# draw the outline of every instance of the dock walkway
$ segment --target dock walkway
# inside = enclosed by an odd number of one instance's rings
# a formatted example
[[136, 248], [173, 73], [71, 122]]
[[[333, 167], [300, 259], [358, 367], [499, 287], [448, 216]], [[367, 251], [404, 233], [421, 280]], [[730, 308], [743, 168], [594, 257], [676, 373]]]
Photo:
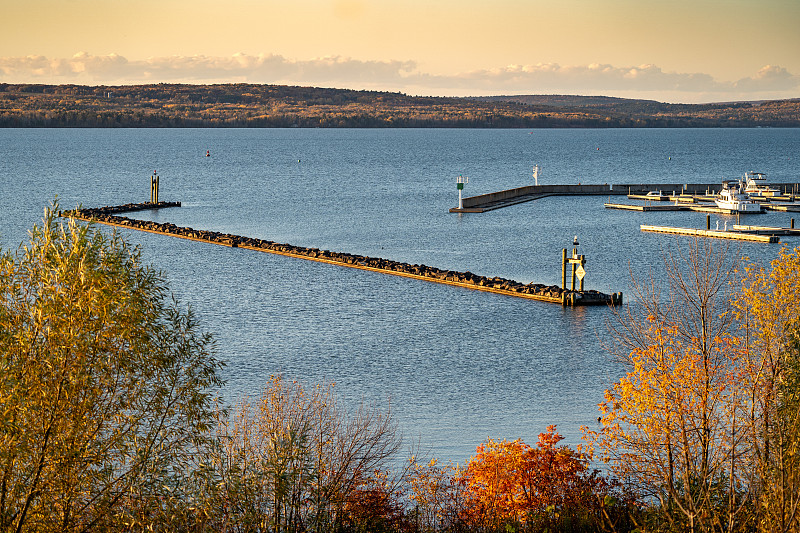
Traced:
[[779, 237], [774, 235], [762, 235], [731, 231], [709, 230], [690, 228], [659, 226], [641, 225], [640, 231], [672, 234], [676, 235], [695, 236], [745, 241], [771, 243], [775, 243], [779, 242]]
[[[688, 211], [708, 213], [733, 215], [737, 212], [730, 209], [720, 208], [713, 205], [681, 204], [655, 205], [620, 204], [612, 203], [605, 203], [604, 207], [608, 209], [613, 209], [637, 211], [641, 212], [668, 211]], [[763, 209], [760, 211], [747, 213], [748, 215], [764, 213]]]
[[800, 236], [800, 228], [793, 227], [794, 219], [792, 219], [792, 227], [787, 228], [781, 227], [760, 226], [748, 225], [733, 225], [731, 230], [739, 232], [761, 235], [775, 235], [796, 236]]

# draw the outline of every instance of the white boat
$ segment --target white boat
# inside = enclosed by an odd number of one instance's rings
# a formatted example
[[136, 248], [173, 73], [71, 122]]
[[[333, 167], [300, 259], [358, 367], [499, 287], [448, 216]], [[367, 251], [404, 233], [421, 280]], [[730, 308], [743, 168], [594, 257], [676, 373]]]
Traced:
[[750, 171], [746, 172], [744, 177], [745, 181], [745, 187], [744, 192], [749, 195], [766, 196], [775, 196], [781, 194], [778, 189], [767, 186], [766, 181], [766, 174], [759, 172]]
[[747, 193], [743, 191], [742, 183], [738, 180], [730, 180], [724, 182], [719, 195], [715, 200], [717, 207], [741, 213], [754, 212], [761, 212], [761, 205], [752, 200]]

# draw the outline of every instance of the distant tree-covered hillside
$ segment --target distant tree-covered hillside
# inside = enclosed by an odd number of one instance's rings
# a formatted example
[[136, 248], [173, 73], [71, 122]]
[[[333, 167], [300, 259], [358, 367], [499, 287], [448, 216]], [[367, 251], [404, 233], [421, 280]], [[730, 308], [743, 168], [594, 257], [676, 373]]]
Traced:
[[695, 105], [666, 104], [653, 101], [602, 97], [558, 96], [518, 96], [471, 98], [415, 97], [400, 93], [270, 85], [236, 84], [205, 85], [163, 84], [123, 86], [104, 86], [17, 84], [0, 84], [0, 127], [427, 127], [498, 128], [633, 127], [750, 127], [757, 126], [800, 127], [800, 99], [768, 102]]
[[543, 95], [519, 95], [513, 96], [481, 97], [477, 100], [487, 102], [506, 102], [517, 103], [533, 106], [549, 106], [562, 109], [581, 109], [589, 111], [606, 112], [611, 116], [650, 121], [655, 120], [699, 122], [704, 120], [711, 126], [800, 126], [800, 99], [771, 101], [714, 103], [702, 104], [671, 104], [648, 100], [595, 96]]

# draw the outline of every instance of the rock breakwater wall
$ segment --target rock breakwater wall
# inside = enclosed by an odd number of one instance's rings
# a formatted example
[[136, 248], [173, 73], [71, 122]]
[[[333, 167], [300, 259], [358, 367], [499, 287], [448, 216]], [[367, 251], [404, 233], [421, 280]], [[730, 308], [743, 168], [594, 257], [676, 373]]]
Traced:
[[411, 264], [385, 259], [298, 246], [266, 240], [180, 226], [173, 224], [132, 219], [119, 215], [119, 213], [166, 207], [180, 206], [180, 203], [161, 202], [157, 204], [129, 204], [96, 208], [82, 208], [62, 212], [61, 215], [116, 226], [227, 246], [283, 255], [332, 264], [458, 286], [478, 290], [572, 306], [579, 305], [614, 305], [622, 303], [622, 294], [608, 295], [595, 290], [575, 291], [567, 290], [555, 285], [549, 286], [533, 283], [526, 284], [499, 277], [487, 277], [474, 274], [468, 271], [464, 272], [440, 269], [422, 264]]

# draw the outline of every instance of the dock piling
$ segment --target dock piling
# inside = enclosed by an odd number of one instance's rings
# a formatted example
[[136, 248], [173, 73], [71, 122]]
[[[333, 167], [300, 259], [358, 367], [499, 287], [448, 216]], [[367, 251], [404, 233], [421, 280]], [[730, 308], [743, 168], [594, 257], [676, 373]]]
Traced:
[[151, 177], [150, 204], [158, 204], [159, 188], [159, 177], [154, 169], [154, 173]]
[[[577, 248], [573, 248], [572, 257], [567, 257], [567, 248], [562, 248], [562, 290], [567, 291], [567, 265], [571, 265], [570, 288], [572, 292], [576, 292], [576, 277], [578, 280], [578, 287], [577, 291], [583, 293], [584, 291], [584, 278], [586, 273], [583, 267], [586, 261], [585, 256], [577, 254]], [[576, 236], [574, 244], [578, 245]]]

